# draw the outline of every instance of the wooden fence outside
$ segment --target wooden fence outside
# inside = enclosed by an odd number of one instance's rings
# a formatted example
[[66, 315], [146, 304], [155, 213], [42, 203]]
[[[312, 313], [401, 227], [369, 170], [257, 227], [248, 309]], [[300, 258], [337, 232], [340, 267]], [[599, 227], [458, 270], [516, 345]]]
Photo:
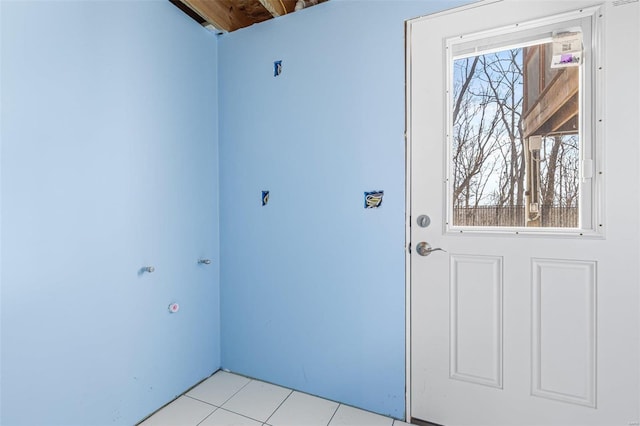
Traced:
[[[476, 207], [454, 207], [453, 214], [453, 222], [454, 226], [497, 226], [512, 227], [525, 226], [525, 210], [524, 206], [480, 206]], [[541, 227], [578, 228], [579, 213], [578, 207], [542, 206], [541, 213]]]

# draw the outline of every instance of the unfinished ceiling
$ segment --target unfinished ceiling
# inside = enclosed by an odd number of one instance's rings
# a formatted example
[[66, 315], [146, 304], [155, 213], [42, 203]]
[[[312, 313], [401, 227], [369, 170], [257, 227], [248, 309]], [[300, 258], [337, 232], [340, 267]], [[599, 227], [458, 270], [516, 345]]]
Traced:
[[210, 25], [222, 32], [229, 32], [293, 12], [328, 0], [168, 0], [199, 23], [205, 26]]

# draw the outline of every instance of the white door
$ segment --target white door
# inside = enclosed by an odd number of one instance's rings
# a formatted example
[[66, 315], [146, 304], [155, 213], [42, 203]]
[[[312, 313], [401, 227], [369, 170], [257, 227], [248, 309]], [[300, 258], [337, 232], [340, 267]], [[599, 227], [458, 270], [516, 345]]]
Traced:
[[[409, 417], [443, 425], [637, 425], [639, 420], [639, 223], [639, 52], [639, 10], [637, 1], [606, 2], [598, 8], [595, 2], [506, 0], [501, 2], [483, 2], [407, 22], [408, 223], [411, 246], [409, 257]], [[469, 75], [475, 55], [528, 47], [541, 37], [548, 42], [575, 30], [582, 38], [583, 49], [578, 52], [579, 95], [564, 94], [581, 108], [569, 123], [569, 102], [556, 112], [538, 106], [537, 114], [550, 123], [539, 132], [564, 137], [575, 169], [554, 180], [558, 192], [568, 191], [571, 178], [580, 200], [562, 200], [580, 213], [567, 224], [535, 227], [485, 222], [477, 218], [481, 210], [508, 215], [504, 202], [506, 175], [505, 165], [529, 161], [531, 165], [519, 186], [531, 192], [524, 196], [527, 212], [513, 213], [534, 223], [545, 198], [541, 188], [549, 188], [551, 144], [536, 151], [533, 135], [528, 140], [527, 160], [519, 153], [509, 161], [495, 145], [482, 145], [495, 156], [486, 155], [482, 179], [473, 174], [476, 187], [462, 185], [470, 163], [454, 159], [463, 133], [460, 122], [453, 128], [454, 95], [460, 92], [463, 80], [455, 81], [453, 60]], [[492, 80], [488, 72], [478, 73], [480, 64], [476, 64], [477, 78], [464, 89], [473, 94], [457, 107], [465, 109], [467, 128], [479, 127], [478, 110], [498, 118], [501, 137], [508, 136], [504, 116], [496, 115], [498, 93], [479, 82]], [[554, 78], [556, 71], [529, 66], [526, 107], [536, 109], [534, 82]], [[509, 118], [524, 120], [514, 128], [521, 135], [535, 127], [512, 109]], [[427, 252], [420, 242], [445, 250]], [[469, 146], [466, 160], [480, 154]], [[514, 77], [504, 67], [502, 77]], [[566, 131], [572, 126], [578, 136]], [[533, 55], [529, 49], [521, 57]], [[531, 180], [534, 173], [543, 177]]]

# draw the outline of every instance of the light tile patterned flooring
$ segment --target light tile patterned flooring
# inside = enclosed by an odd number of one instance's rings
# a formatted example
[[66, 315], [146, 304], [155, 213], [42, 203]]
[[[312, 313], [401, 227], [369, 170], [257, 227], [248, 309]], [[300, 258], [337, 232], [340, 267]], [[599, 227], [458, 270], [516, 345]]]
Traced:
[[408, 424], [397, 420], [278, 386], [223, 371], [219, 371], [142, 422], [139, 426], [312, 426], [399, 426]]

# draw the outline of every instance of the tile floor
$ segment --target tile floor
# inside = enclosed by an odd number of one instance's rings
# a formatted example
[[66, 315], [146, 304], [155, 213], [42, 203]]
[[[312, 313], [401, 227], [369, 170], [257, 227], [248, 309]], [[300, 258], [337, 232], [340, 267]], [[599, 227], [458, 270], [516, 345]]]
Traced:
[[139, 426], [311, 426], [399, 426], [408, 424], [397, 420], [278, 386], [223, 371], [219, 371], [142, 422]]

